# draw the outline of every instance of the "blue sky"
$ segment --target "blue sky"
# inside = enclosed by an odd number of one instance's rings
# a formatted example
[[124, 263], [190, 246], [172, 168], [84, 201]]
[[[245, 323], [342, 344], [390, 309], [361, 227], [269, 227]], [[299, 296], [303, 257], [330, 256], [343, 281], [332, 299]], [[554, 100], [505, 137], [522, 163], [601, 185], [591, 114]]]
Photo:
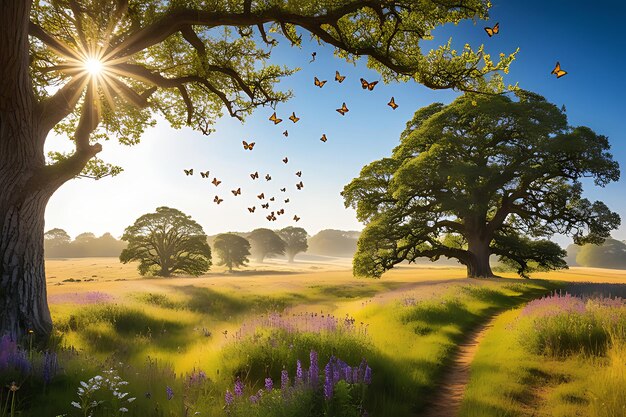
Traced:
[[[381, 83], [372, 92], [361, 90], [359, 79], [380, 80], [378, 74], [366, 68], [364, 59], [354, 66], [334, 57], [331, 48], [306, 41], [302, 49], [292, 48], [284, 41], [274, 50], [272, 62], [303, 69], [280, 83], [280, 88], [293, 90], [295, 98], [277, 107], [278, 116], [285, 120], [276, 127], [266, 119], [274, 112], [269, 108], [260, 108], [244, 123], [225, 117], [216, 124], [216, 132], [207, 137], [189, 129], [173, 130], [163, 120], [145, 134], [140, 145], [128, 148], [108, 141], [101, 155], [105, 160], [124, 166], [125, 172], [116, 177], [95, 181], [82, 179], [68, 182], [50, 200], [46, 216], [46, 229], [61, 227], [73, 236], [86, 230], [99, 234], [110, 232], [117, 236], [139, 216], [162, 205], [178, 208], [198, 221], [208, 234], [230, 231], [247, 231], [259, 227], [281, 228], [295, 223], [291, 220], [295, 213], [302, 218], [299, 224], [312, 234], [327, 228], [358, 230], [362, 228], [351, 209], [344, 209], [340, 191], [370, 161], [389, 155], [406, 123], [417, 109], [433, 102], [449, 103], [459, 94], [451, 91], [432, 91], [414, 83], [385, 85]], [[445, 43], [451, 35], [458, 47], [467, 42], [476, 47], [483, 43], [491, 56], [521, 48], [506, 80], [543, 95], [554, 104], [566, 106], [570, 125], [587, 125], [610, 138], [614, 158], [626, 168], [626, 140], [622, 123], [625, 115], [623, 68], [626, 60], [622, 51], [626, 35], [621, 20], [626, 12], [626, 5], [620, 1], [589, 2], [571, 1], [495, 1], [488, 21], [466, 22], [437, 29], [434, 40], [424, 44], [424, 50]], [[604, 201], [626, 221], [626, 183], [623, 179], [602, 189], [587, 183], [586, 196]], [[256, 195], [262, 192], [279, 200], [290, 198], [290, 204], [273, 204], [272, 209], [285, 208], [286, 215], [271, 223], [265, 219]], [[218, 188], [199, 177], [200, 169], [224, 181]], [[482, 27], [500, 22], [500, 34], [489, 39]], [[550, 72], [557, 60], [569, 74], [557, 80]], [[47, 149], [68, 149], [67, 141], [53, 137]], [[272, 175], [272, 181], [250, 180], [249, 173], [256, 172]], [[252, 152], [242, 150], [241, 140], [257, 142]], [[295, 190], [297, 170], [302, 170], [303, 191]], [[313, 76], [329, 81], [321, 90], [313, 85]], [[333, 81], [336, 69], [348, 78], [341, 85]], [[344, 118], [335, 111], [345, 101], [350, 111]], [[393, 95], [400, 107], [393, 112], [386, 104]], [[626, 226], [613, 233], [618, 239], [626, 239]], [[296, 125], [287, 120], [293, 110], [301, 119]], [[195, 176], [185, 177], [183, 168], [195, 168]], [[216, 193], [226, 200], [218, 206], [212, 202]], [[234, 198], [229, 190], [242, 187], [242, 195]], [[257, 205], [257, 214], [249, 214], [246, 207]], [[316, 62], [309, 64], [310, 53], [317, 52]], [[556, 237], [560, 244], [568, 244], [568, 238]], [[324, 132], [329, 142], [318, 140]], [[288, 193], [279, 192], [280, 187], [287, 187]], [[286, 165], [281, 160], [286, 156], [290, 159]], [[281, 135], [286, 128], [290, 137]]]

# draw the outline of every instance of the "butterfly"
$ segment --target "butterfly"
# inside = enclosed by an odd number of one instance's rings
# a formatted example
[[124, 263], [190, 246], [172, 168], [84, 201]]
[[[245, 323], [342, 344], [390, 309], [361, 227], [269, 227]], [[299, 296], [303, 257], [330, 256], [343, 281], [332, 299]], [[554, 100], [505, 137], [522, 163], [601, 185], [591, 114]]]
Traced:
[[213, 183], [216, 187], [217, 186], [223, 181], [221, 181], [216, 178], [214, 178], [212, 182], [212, 185]]
[[320, 88], [322, 88], [325, 84], [327, 81], [328, 80], [321, 81], [316, 77], [314, 77], [314, 85]]
[[368, 83], [365, 79], [361, 78], [360, 81], [361, 81], [361, 85], [363, 89], [367, 89], [370, 91], [372, 91], [378, 82], [379, 81], [373, 81], [375, 82]]
[[242, 141], [243, 146], [245, 150], [252, 150], [254, 148], [255, 144], [255, 142], [247, 143], [246, 141]]
[[276, 112], [275, 112], [270, 116], [269, 120], [273, 122], [274, 122], [275, 125], [280, 123], [281, 121], [282, 123], [282, 119], [278, 118], [277, 117]]
[[250, 213], [254, 213], [256, 209], [256, 207], [254, 206], [250, 208], [249, 206], [248, 210]]
[[281, 215], [285, 213], [285, 210], [283, 209], [281, 209], [275, 214], [280, 215]]
[[310, 63], [314, 62], [316, 58], [316, 52], [314, 52], [311, 54], [312, 58], [309, 62]]
[[493, 37], [492, 36], [499, 33], [499, 23], [497, 23], [492, 27], [494, 28], [486, 27], [484, 29], [489, 36], [489, 37]]
[[301, 180], [300, 182], [296, 184], [297, 189], [300, 190], [305, 186], [303, 184]]
[[189, 169], [189, 170], [184, 169], [185, 174], [186, 176], [193, 175], [193, 169]]
[[289, 203], [290, 201], [290, 199], [285, 199], [284, 201], [285, 203]]
[[343, 116], [345, 116], [345, 115], [349, 110], [344, 101], [341, 108], [335, 110], [338, 112]]
[[260, 205], [263, 207], [261, 208], [268, 209], [269, 209], [269, 203], [264, 204]]
[[269, 181], [273, 178], [268, 174], [267, 173], [265, 177], [266, 181]]
[[275, 197], [273, 197], [268, 200], [270, 201], [275, 201]]
[[241, 195], [241, 188], [236, 189], [238, 190], [231, 190], [231, 192], [232, 192], [234, 196]]
[[301, 119], [299, 118], [295, 115], [295, 112], [292, 112], [292, 115], [288, 118], [294, 123], [296, 123]]
[[259, 177], [258, 171], [256, 172], [255, 172], [251, 174], [250, 173], [250, 177], [254, 180], [254, 179], [258, 179]]
[[296, 215], [294, 215], [293, 220], [295, 220], [297, 223], [301, 218]]
[[282, 192], [286, 192], [286, 188], [281, 188], [280, 191]]
[[267, 221], [276, 221], [277, 219], [273, 212], [269, 215], [265, 217], [269, 220]]
[[283, 133], [284, 136], [287, 137], [289, 136], [287, 135], [289, 135], [287, 130], [286, 129]]
[[392, 95], [391, 99], [387, 105], [391, 107], [394, 110], [398, 108], [399, 107], [395, 102], [395, 100], [393, 96]]
[[219, 205], [223, 200], [224, 199], [218, 198], [220, 197], [216, 195], [213, 201]]
[[201, 176], [201, 178], [208, 178], [209, 176], [209, 171], [205, 171], [207, 172], [200, 172]]
[[335, 81], [341, 83], [345, 80], [346, 76], [344, 76], [340, 75], [339, 71], [336, 71], [335, 77]]
[[326, 142], [327, 140], [327, 138], [325, 134], [324, 133], [320, 139], [322, 142]]
[[283, 158], [282, 160], [285, 164], [288, 163], [288, 157]]
[[557, 62], [554, 69], [552, 70], [551, 74], [555, 74], [557, 78], [559, 78], [567, 74], [567, 72], [561, 69], [560, 63], [558, 62]]
[[262, 193], [258, 195], [257, 198], [259, 199], [263, 199], [265, 198], [264, 193]]
[[299, 171], [295, 173], [296, 176], [301, 177], [302, 175], [302, 171]]

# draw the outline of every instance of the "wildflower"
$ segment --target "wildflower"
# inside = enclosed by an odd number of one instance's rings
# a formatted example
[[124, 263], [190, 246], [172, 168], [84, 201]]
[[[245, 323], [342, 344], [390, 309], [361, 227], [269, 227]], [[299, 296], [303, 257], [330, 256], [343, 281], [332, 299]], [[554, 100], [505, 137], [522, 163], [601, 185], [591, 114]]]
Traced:
[[298, 358], [297, 362], [296, 371], [296, 383], [301, 384], [303, 380], [303, 371], [301, 362]]
[[242, 381], [238, 377], [235, 382], [234, 391], [235, 395], [239, 397], [243, 395], [244, 387], [244, 385]]
[[329, 361], [325, 367], [325, 376], [324, 391], [324, 395], [327, 400], [331, 398], [333, 393], [333, 379], [331, 362]]
[[318, 381], [319, 376], [318, 359], [318, 355], [316, 351], [312, 350], [311, 349], [310, 356], [309, 379], [312, 386], [315, 387]]
[[227, 390], [225, 394], [225, 401], [227, 406], [229, 406], [233, 403], [234, 399], [234, 397], [232, 393], [228, 390]]
[[21, 388], [15, 383], [17, 382], [13, 381], [9, 387], [9, 389], [11, 392], [15, 392]]
[[368, 366], [366, 366], [364, 377], [364, 383], [367, 385], [371, 384], [372, 380], [372, 371], [370, 367]]
[[174, 394], [172, 387], [166, 386], [166, 391], [167, 399], [170, 400], [173, 398]]
[[273, 382], [271, 378], [265, 378], [265, 388], [267, 391], [271, 391], [273, 388]]
[[128, 412], [128, 409], [124, 407], [122, 407], [118, 410], [122, 413]]
[[259, 400], [259, 398], [255, 395], [253, 395], [249, 397], [249, 399], [250, 403], [255, 404], [257, 404]]
[[285, 369], [283, 369], [281, 373], [281, 390], [285, 391], [289, 386], [289, 380], [288, 371]]
[[57, 354], [55, 352], [49, 353], [51, 352], [46, 351], [44, 355], [43, 362], [43, 366], [42, 373], [43, 379], [46, 384], [49, 384], [54, 377], [56, 376], [58, 368]]

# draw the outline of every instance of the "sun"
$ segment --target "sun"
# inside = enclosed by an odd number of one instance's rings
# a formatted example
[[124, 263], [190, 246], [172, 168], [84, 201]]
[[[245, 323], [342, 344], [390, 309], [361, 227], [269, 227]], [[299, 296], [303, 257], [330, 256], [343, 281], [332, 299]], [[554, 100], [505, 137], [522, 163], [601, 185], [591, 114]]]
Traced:
[[84, 66], [86, 71], [93, 76], [96, 76], [101, 74], [104, 68], [104, 65], [102, 61], [96, 58], [89, 58], [84, 61]]

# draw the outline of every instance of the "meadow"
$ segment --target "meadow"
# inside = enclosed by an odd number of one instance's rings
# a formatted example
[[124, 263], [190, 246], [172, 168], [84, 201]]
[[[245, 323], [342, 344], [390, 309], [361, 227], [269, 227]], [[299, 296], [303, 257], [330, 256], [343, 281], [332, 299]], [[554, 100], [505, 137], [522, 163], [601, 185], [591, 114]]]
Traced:
[[[466, 279], [464, 269], [452, 266], [403, 265], [378, 280], [352, 278], [348, 259], [313, 257], [292, 265], [275, 259], [232, 274], [218, 268], [200, 277], [141, 278], [132, 265], [120, 265], [114, 257], [47, 260], [48, 295], [56, 333], [49, 347], [15, 346], [5, 340], [0, 357], [1, 379], [0, 416], [298, 416], [436, 416], [439, 385], [454, 359], [458, 347], [476, 328], [495, 317], [495, 322], [477, 348], [469, 382], [459, 410], [460, 416], [617, 415], [624, 404], [610, 395], [616, 385], [626, 387], [624, 367], [626, 310], [621, 299], [595, 301], [562, 295], [532, 302], [556, 291], [563, 295], [575, 282], [626, 282], [626, 272], [583, 268], [536, 275], [542, 279], [524, 280], [510, 276], [497, 279]], [[561, 315], [543, 311], [554, 303]]]

